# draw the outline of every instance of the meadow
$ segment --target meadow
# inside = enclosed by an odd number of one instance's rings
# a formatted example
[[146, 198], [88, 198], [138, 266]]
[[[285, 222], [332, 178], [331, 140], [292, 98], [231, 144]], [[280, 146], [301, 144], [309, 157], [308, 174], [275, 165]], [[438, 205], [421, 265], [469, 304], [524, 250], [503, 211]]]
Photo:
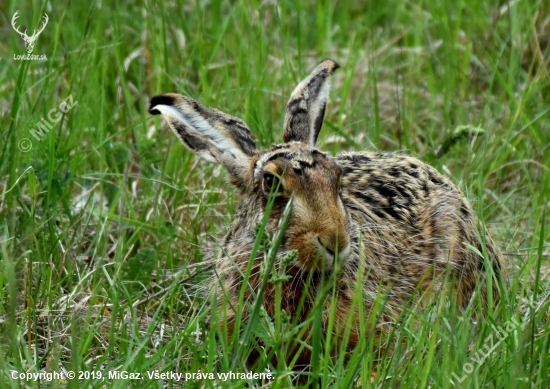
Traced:
[[[341, 67], [335, 74], [319, 147], [333, 154], [346, 150], [377, 150], [415, 155], [451, 178], [466, 195], [505, 255], [508, 282], [502, 285], [501, 302], [484, 309], [475, 303], [465, 312], [442, 302], [422, 311], [411, 308], [391, 335], [396, 345], [394, 352], [377, 356], [367, 336], [351, 359], [332, 358], [322, 342], [313, 345], [317, 356], [309, 373], [310, 383], [321, 387], [550, 388], [550, 143], [550, 6], [543, 0], [338, 1], [188, 1], [58, 2], [32, 0], [2, 2], [0, 35], [0, 387], [5, 388], [200, 388], [291, 387], [302, 385], [294, 379], [292, 362], [270, 365], [270, 358], [263, 358], [250, 370], [243, 357], [256, 347], [255, 338], [260, 338], [270, 356], [281, 354], [296, 329], [282, 317], [262, 317], [236, 342], [221, 337], [208, 325], [213, 313], [207, 295], [220, 241], [233, 217], [238, 196], [229, 184], [224, 170], [193, 155], [177, 140], [164, 121], [146, 112], [151, 96], [174, 91], [246, 120], [262, 148], [281, 141], [285, 104], [295, 85], [325, 57], [337, 61]], [[12, 28], [12, 18], [18, 10], [17, 26], [29, 34], [49, 17], [31, 52], [43, 59], [23, 60], [26, 49], [22, 36]], [[271, 374], [269, 378], [217, 375], [250, 372]], [[185, 374], [179, 381], [170, 375], [175, 372]], [[47, 373], [64, 373], [50, 381]]]

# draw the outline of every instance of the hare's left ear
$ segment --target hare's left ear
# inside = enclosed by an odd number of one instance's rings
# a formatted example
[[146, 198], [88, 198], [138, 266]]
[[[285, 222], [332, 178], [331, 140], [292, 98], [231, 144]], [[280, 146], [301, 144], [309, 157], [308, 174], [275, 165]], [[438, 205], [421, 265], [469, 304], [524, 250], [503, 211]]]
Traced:
[[326, 59], [317, 66], [310, 75], [299, 84], [292, 93], [290, 99], [287, 104], [283, 136], [284, 142], [297, 141], [302, 142], [314, 147], [324, 120], [330, 85], [330, 77], [335, 70], [339, 68], [338, 64], [330, 59]]
[[150, 113], [154, 115], [162, 114], [173, 131], [190, 150], [207, 160], [225, 166], [231, 176], [233, 183], [239, 186], [245, 186], [246, 184], [251, 157], [256, 153], [255, 141], [245, 122], [218, 110], [206, 107], [188, 97], [177, 94], [164, 94], [152, 98], [149, 109]]

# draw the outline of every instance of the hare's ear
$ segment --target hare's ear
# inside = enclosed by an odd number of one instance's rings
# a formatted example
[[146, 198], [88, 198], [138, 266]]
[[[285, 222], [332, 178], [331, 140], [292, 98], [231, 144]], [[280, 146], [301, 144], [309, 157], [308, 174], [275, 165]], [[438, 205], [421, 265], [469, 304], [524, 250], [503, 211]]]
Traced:
[[256, 151], [256, 146], [252, 134], [244, 121], [212, 108], [208, 108], [185, 96], [177, 94], [164, 94], [152, 98], [149, 109], [150, 113], [154, 115], [162, 114], [173, 131], [189, 149], [208, 161], [215, 162], [224, 165], [232, 176], [234, 183], [238, 186], [245, 185], [250, 158]]
[[287, 103], [284, 127], [283, 138], [285, 142], [296, 141], [302, 142], [314, 147], [324, 120], [330, 85], [330, 76], [339, 66], [336, 62], [326, 59], [317, 66], [310, 75], [299, 84], [292, 93], [289, 102]]

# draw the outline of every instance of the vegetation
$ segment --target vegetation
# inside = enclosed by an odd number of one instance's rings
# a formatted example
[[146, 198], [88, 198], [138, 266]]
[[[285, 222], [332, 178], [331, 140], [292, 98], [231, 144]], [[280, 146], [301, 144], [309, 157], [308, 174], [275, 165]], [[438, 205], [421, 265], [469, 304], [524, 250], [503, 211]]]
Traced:
[[[503, 286], [502, 303], [482, 313], [475, 303], [463, 313], [441, 300], [428, 309], [411, 309], [393, 333], [395, 351], [377, 357], [367, 337], [345, 365], [343, 356], [333, 359], [317, 336], [310, 381], [324, 387], [454, 387], [527, 388], [550, 387], [550, 230], [548, 213], [550, 186], [550, 8], [545, 0], [488, 1], [270, 1], [50, 2], [36, 0], [0, 4], [3, 20], [0, 69], [0, 102], [2, 109], [0, 142], [0, 387], [58, 388], [251, 387], [285, 388], [302, 385], [292, 376], [293, 363], [272, 365], [267, 357], [259, 360], [252, 372], [274, 374], [272, 379], [225, 378], [217, 373], [246, 373], [245, 357], [261, 338], [267, 355], [283, 355], [287, 338], [299, 330], [280, 313], [273, 319], [261, 314], [241, 342], [233, 342], [212, 331], [209, 322], [216, 314], [207, 302], [208, 283], [220, 240], [232, 219], [236, 198], [223, 170], [195, 157], [179, 143], [164, 122], [147, 114], [149, 97], [164, 92], [179, 92], [245, 120], [263, 147], [282, 140], [284, 107], [292, 89], [323, 57], [333, 58], [343, 67], [336, 73], [320, 147], [331, 152], [366, 149], [410, 153], [428, 162], [459, 184], [505, 253], [509, 282]], [[27, 61], [15, 58], [25, 53], [23, 38], [8, 25], [17, 10], [20, 31], [37, 29], [45, 12], [50, 20], [35, 43], [33, 55], [46, 55], [46, 60]], [[13, 373], [82, 372], [74, 379], [13, 379]], [[142, 373], [140, 380], [109, 376], [109, 372]], [[185, 374], [181, 381], [159, 377], [172, 371]], [[318, 315], [309, 320], [320, 331]]]

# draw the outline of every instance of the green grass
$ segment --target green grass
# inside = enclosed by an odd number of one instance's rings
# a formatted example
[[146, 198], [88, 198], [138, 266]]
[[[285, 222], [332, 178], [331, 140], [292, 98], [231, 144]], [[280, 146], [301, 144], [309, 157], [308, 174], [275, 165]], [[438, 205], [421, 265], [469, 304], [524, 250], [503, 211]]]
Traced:
[[[151, 95], [176, 91], [246, 120], [262, 147], [282, 140], [283, 110], [292, 88], [324, 57], [335, 59], [342, 67], [335, 75], [327, 119], [321, 135], [322, 149], [332, 152], [363, 149], [405, 152], [420, 157], [448, 175], [463, 189], [505, 254], [509, 277], [501, 305], [480, 314], [475, 308], [460, 313], [442, 299], [428, 309], [407, 311], [394, 334], [395, 350], [375, 360], [375, 344], [366, 337], [346, 365], [342, 356], [331, 359], [320, 335], [320, 310], [311, 317], [315, 356], [310, 375], [324, 387], [451, 387], [527, 388], [550, 387], [550, 231], [546, 209], [550, 203], [550, 51], [549, 6], [543, 1], [344, 1], [340, 2], [272, 1], [115, 2], [7, 2], [2, 5], [0, 96], [2, 111], [0, 139], [0, 387], [163, 388], [163, 380], [147, 378], [147, 372], [217, 373], [246, 372], [244, 356], [256, 347], [253, 339], [258, 336], [268, 346], [253, 372], [272, 371], [275, 379], [255, 384], [278, 388], [292, 387], [292, 364], [269, 365], [270, 356], [284, 355], [290, 337], [302, 329], [279, 314], [269, 319], [258, 305], [258, 325], [245, 327], [245, 342], [231, 342], [209, 330], [208, 322], [217, 316], [206, 300], [211, 262], [218, 253], [218, 243], [231, 220], [237, 198], [226, 182], [225, 172], [197, 158], [180, 145], [162, 120], [151, 118], [146, 109]], [[14, 12], [20, 12], [19, 27], [33, 31], [45, 11], [50, 21], [37, 41], [33, 54], [46, 54], [46, 61], [14, 61], [14, 56], [26, 52], [21, 38], [9, 25]], [[28, 381], [11, 378], [11, 371], [32, 372], [87, 371], [81, 380]], [[69, 95], [78, 103], [37, 140], [30, 131]], [[168, 387], [246, 387], [247, 379], [220, 381], [195, 379], [181, 382], [168, 381]], [[477, 362], [489, 336], [497, 343], [495, 327], [508, 322], [509, 330], [490, 355]], [[125, 371], [144, 373], [144, 380], [100, 379], [89, 372]], [[459, 128], [482, 128], [481, 134], [448, 141]], [[21, 151], [25, 138], [33, 144], [29, 151]], [[365, 320], [365, 332], [376, 323]], [[442, 144], [447, 151], [436, 157]]]

